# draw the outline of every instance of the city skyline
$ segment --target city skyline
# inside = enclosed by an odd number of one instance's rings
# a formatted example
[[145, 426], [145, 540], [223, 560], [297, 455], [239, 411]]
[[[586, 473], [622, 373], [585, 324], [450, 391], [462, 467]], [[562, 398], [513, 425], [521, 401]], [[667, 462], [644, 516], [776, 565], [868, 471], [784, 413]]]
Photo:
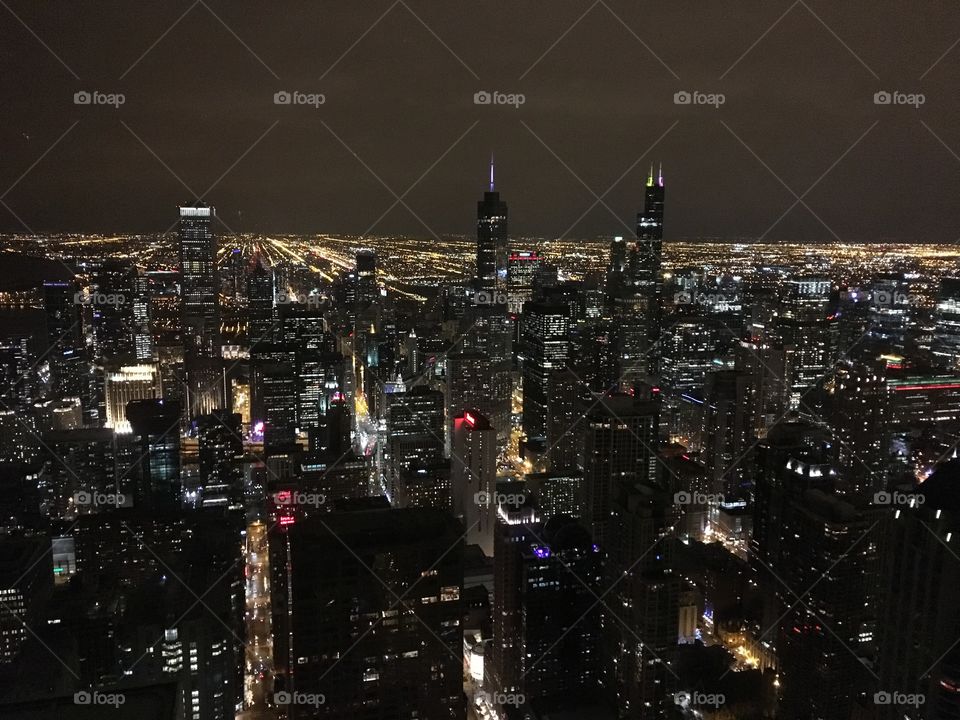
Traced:
[[637, 3], [615, 0], [550, 5], [509, 0], [471, 7], [417, 0], [359, 3], [170, 0], [131, 12], [119, 1], [85, 7], [0, 0], [1, 66], [0, 275], [0, 720], [885, 720], [958, 720], [960, 712], [960, 244], [960, 138], [956, 138], [960, 5], [937, 4], [921, 12], [887, 0], [832, 6], [822, 0]]

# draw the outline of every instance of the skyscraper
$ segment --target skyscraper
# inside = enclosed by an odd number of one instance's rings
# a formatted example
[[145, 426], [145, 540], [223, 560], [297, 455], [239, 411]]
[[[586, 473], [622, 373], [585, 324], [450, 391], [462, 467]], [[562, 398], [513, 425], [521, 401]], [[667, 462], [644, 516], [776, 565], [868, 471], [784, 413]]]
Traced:
[[[285, 708], [294, 717], [362, 718], [376, 720], [403, 718], [454, 720], [464, 717], [462, 682], [462, 620], [463, 546], [460, 527], [447, 512], [430, 508], [340, 511], [275, 529], [270, 536], [273, 653], [277, 684], [275, 700], [291, 699]], [[296, 697], [323, 696], [322, 703], [296, 702]]]
[[636, 289], [645, 298], [646, 353], [646, 370], [652, 375], [659, 373], [659, 351], [653, 347], [660, 337], [662, 326], [662, 251], [665, 190], [662, 165], [655, 179], [652, 165], [646, 184], [644, 209], [637, 217], [637, 234], [636, 255], [631, 259], [633, 279]]
[[[86, 399], [88, 392], [85, 384], [87, 379], [85, 354], [83, 348], [81, 319], [76, 284], [68, 281], [48, 281], [43, 284], [44, 312], [46, 323], [46, 347], [52, 348], [49, 353], [50, 373], [54, 391], [57, 397], [73, 396]], [[88, 403], [84, 402], [84, 410], [89, 410]]]
[[189, 399], [189, 412], [192, 417], [222, 406], [221, 353], [219, 299], [219, 278], [217, 260], [217, 245], [212, 226], [215, 209], [204, 202], [179, 207], [179, 255], [181, 271], [182, 326]]
[[497, 447], [496, 433], [487, 419], [475, 409], [468, 409], [455, 418], [451, 458], [451, 486], [454, 513], [462, 519], [466, 532], [467, 543], [480, 545], [487, 556], [492, 556], [494, 551], [494, 529], [497, 511], [496, 493]]
[[491, 302], [495, 294], [505, 288], [506, 282], [508, 247], [508, 208], [506, 203], [501, 201], [499, 192], [494, 190], [494, 166], [491, 158], [490, 171], [489, 190], [484, 193], [484, 198], [477, 204], [477, 255], [475, 292], [487, 293], [487, 299], [480, 298], [485, 302]]
[[520, 346], [520, 355], [523, 398], [523, 430], [528, 439], [546, 437], [548, 417], [548, 386], [551, 373], [564, 367], [569, 357], [569, 324], [568, 309], [561, 305], [535, 302], [526, 304], [521, 321]]
[[364, 249], [357, 252], [356, 259], [356, 302], [362, 306], [374, 302], [379, 296], [377, 284], [377, 256], [375, 251], [370, 249]]
[[266, 260], [260, 253], [256, 253], [251, 261], [251, 267], [247, 277], [247, 337], [249, 345], [271, 342], [275, 325], [274, 314], [274, 274]]

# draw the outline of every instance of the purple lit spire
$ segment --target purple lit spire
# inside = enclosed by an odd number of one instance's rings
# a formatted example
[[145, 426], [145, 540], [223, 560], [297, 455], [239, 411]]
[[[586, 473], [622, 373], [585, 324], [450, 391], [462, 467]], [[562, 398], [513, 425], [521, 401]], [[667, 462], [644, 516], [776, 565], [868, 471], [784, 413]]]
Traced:
[[661, 187], [665, 186], [664, 185], [664, 181], [662, 167], [662, 162], [659, 166], [658, 181], [658, 185]]
[[494, 191], [494, 158], [492, 154], [491, 154], [489, 174], [489, 191], [492, 192]]

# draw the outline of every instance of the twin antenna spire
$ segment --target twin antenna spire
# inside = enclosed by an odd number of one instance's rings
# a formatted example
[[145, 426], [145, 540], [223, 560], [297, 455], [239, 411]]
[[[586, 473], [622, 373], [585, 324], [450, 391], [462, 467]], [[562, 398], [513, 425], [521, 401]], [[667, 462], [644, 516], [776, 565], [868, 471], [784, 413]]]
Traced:
[[[651, 164], [649, 174], [647, 180], [647, 187], [653, 187], [655, 183], [654, 174], [654, 167], [652, 163]], [[662, 162], [659, 166], [659, 169], [656, 181], [656, 184], [660, 187], [664, 187], [664, 181], [662, 167]]]

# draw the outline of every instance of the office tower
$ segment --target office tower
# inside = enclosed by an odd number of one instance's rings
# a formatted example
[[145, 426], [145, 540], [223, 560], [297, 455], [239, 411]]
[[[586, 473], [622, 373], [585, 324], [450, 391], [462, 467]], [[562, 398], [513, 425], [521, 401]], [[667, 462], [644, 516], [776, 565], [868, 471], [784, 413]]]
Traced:
[[56, 431], [45, 433], [41, 451], [41, 459], [44, 463], [39, 489], [41, 496], [41, 512], [49, 517], [61, 519], [71, 518], [77, 515], [100, 512], [112, 509], [121, 503], [112, 498], [118, 493], [116, 475], [116, 451], [113, 432], [98, 428], [83, 428], [74, 430]]
[[886, 487], [889, 456], [889, 411], [890, 393], [887, 387], [885, 366], [880, 363], [866, 364], [843, 360], [827, 387], [826, 418], [834, 432], [835, 461], [846, 486], [844, 490], [850, 493], [870, 495]]
[[446, 438], [448, 447], [452, 446], [454, 419], [462, 415], [465, 408], [475, 408], [486, 417], [491, 417], [493, 405], [492, 399], [493, 391], [493, 371], [489, 358], [479, 352], [466, 352], [461, 349], [452, 351], [446, 358], [446, 380], [445, 385], [447, 432]]
[[751, 333], [748, 337], [743, 338], [734, 348], [734, 368], [749, 377], [748, 412], [753, 421], [752, 437], [763, 438], [774, 424], [782, 419], [788, 403], [789, 387], [784, 378], [785, 368], [785, 354], [783, 348], [767, 340], [760, 334]]
[[295, 447], [297, 439], [297, 398], [296, 353], [294, 348], [288, 345], [260, 343], [251, 350], [250, 361], [252, 376], [252, 412], [255, 422], [264, 422], [264, 450], [267, 455], [287, 452]]
[[935, 309], [935, 326], [932, 347], [933, 354], [938, 363], [942, 366], [949, 369], [960, 369], [960, 277], [945, 277], [940, 280], [937, 302]]
[[584, 418], [584, 431], [583, 473], [585, 493], [584, 524], [591, 529], [594, 539], [602, 548], [606, 547], [613, 500], [622, 489], [640, 483], [656, 485], [658, 473], [656, 455], [659, 419], [659, 401], [642, 392], [636, 397], [623, 394], [607, 394]]
[[936, 369], [910, 368], [888, 368], [885, 372], [889, 394], [889, 429], [891, 433], [903, 433], [914, 427], [931, 422], [936, 423], [960, 421], [960, 373]]
[[[178, 711], [165, 717], [223, 720], [234, 716], [242, 694], [241, 670], [243, 666], [242, 621], [244, 582], [241, 543], [237, 542], [242, 526], [221, 516], [207, 517], [197, 514], [189, 518], [139, 513], [135, 510], [84, 518], [72, 528], [77, 558], [77, 580], [70, 605], [55, 615], [59, 631], [73, 641], [78, 658], [80, 682], [109, 692], [126, 692], [126, 687], [162, 683], [174, 686]], [[152, 714], [141, 706], [140, 716]]]
[[179, 254], [181, 274], [181, 317], [189, 402], [188, 411], [191, 418], [223, 405], [219, 300], [219, 282], [217, 258], [217, 245], [212, 226], [215, 209], [204, 203], [179, 207]]
[[367, 305], [375, 302], [380, 297], [377, 282], [377, 260], [376, 251], [369, 249], [358, 250], [356, 257], [356, 301], [358, 305]]
[[273, 631], [273, 654], [277, 695], [280, 699], [323, 695], [324, 703], [312, 706], [306, 703], [289, 706], [295, 717], [360, 717], [376, 720], [419, 717], [454, 720], [464, 717], [462, 682], [462, 620], [463, 546], [460, 526], [445, 512], [433, 509], [358, 510], [334, 513], [272, 530], [269, 537]]
[[[759, 445], [755, 493], [753, 555], [764, 579], [777, 600], [763, 623], [769, 637], [775, 636], [780, 668], [779, 680], [784, 712], [791, 717], [850, 717], [852, 696], [867, 689], [874, 649], [878, 537], [874, 531], [883, 509], [868, 505], [862, 499], [842, 497], [834, 492], [842, 480], [830, 463], [830, 439], [823, 429], [804, 423], [783, 424]], [[797, 591], [805, 594], [798, 603]]]
[[583, 434], [583, 411], [595, 402], [590, 396], [588, 389], [578, 375], [570, 367], [552, 371], [549, 375], [547, 386], [546, 451], [548, 464], [552, 473], [567, 473], [577, 470], [581, 465]]
[[677, 523], [677, 509], [669, 490], [642, 478], [634, 478], [632, 482], [621, 482], [615, 487], [611, 498], [608, 541], [605, 546], [607, 555], [603, 585], [612, 589], [606, 597], [603, 609], [600, 677], [603, 690], [622, 718], [650, 720], [667, 716], [668, 708], [674, 705], [675, 671], [682, 581], [675, 568], [671, 543], [664, 541]]
[[466, 532], [466, 543], [479, 545], [487, 556], [493, 556], [493, 535], [497, 512], [496, 492], [497, 450], [496, 432], [487, 418], [475, 409], [467, 409], [454, 419], [451, 459], [451, 484], [454, 515], [462, 519]]
[[585, 324], [571, 339], [571, 366], [591, 391], [598, 393], [610, 391], [619, 385], [619, 367], [616, 330], [612, 321], [604, 320], [594, 320]]
[[0, 336], [0, 404], [0, 408], [5, 409], [28, 407], [38, 394], [38, 382], [34, 368], [38, 361], [31, 347], [31, 335], [13, 333]]
[[570, 517], [560, 515], [545, 523], [532, 525], [501, 525], [496, 532], [510, 536], [511, 542], [499, 544], [496, 564], [493, 617], [510, 618], [511, 642], [505, 645], [502, 633], [508, 630], [505, 622], [495, 622], [494, 652], [514, 654], [509, 658], [497, 658], [498, 673], [509, 670], [514, 674], [501, 677], [497, 693], [522, 693], [528, 702], [540, 698], [569, 702], [591, 698], [597, 689], [598, 641], [601, 609], [595, 598], [601, 591], [601, 570], [600, 555], [586, 530]]
[[319, 417], [317, 426], [310, 439], [311, 450], [324, 453], [336, 457], [348, 452], [352, 448], [351, 431], [353, 422], [350, 408], [342, 394], [337, 394], [327, 408], [325, 413]]
[[818, 277], [805, 277], [788, 281], [786, 294], [782, 301], [776, 329], [786, 350], [786, 374], [790, 387], [790, 408], [799, 409], [802, 401], [808, 405], [810, 398], [803, 399], [808, 390], [820, 383], [829, 375], [838, 356], [847, 352], [849, 348], [837, 349], [837, 319], [831, 310], [831, 299], [832, 285], [829, 279]]
[[491, 159], [489, 189], [484, 193], [484, 197], [477, 205], [477, 255], [475, 285], [474, 289], [475, 293], [486, 293], [479, 300], [489, 303], [494, 300], [497, 293], [504, 290], [507, 277], [508, 235], [508, 208], [506, 203], [500, 200], [500, 193], [494, 190], [494, 167]]
[[752, 385], [750, 376], [734, 370], [723, 370], [707, 374], [702, 407], [703, 414], [702, 447], [701, 460], [708, 469], [711, 485], [710, 492], [721, 494], [727, 499], [743, 499], [749, 495], [751, 453], [754, 443], [751, 397]]
[[476, 305], [464, 315], [459, 350], [447, 355], [447, 369], [451, 393], [448, 397], [455, 403], [448, 417], [448, 422], [469, 405], [482, 411], [496, 430], [501, 453], [505, 452], [511, 429], [513, 373], [512, 343], [513, 323], [503, 304]]
[[[324, 502], [319, 504], [317, 511], [324, 512], [334, 509], [344, 500], [370, 497], [372, 466], [371, 458], [356, 454], [349, 450], [335, 454], [327, 452], [308, 453], [302, 456], [300, 463], [300, 488], [302, 492], [323, 496]], [[308, 514], [314, 509], [304, 505], [302, 514]]]
[[137, 361], [151, 361], [156, 360], [152, 327], [153, 317], [151, 302], [150, 281], [148, 275], [138, 271], [133, 281], [133, 290], [132, 307], [134, 354]]
[[256, 253], [251, 261], [251, 267], [247, 276], [247, 332], [248, 344], [252, 346], [262, 343], [268, 343], [272, 341], [276, 323], [274, 316], [274, 302], [275, 292], [273, 271], [269, 266], [266, 260], [260, 253]]
[[3, 611], [0, 615], [0, 665], [8, 666], [17, 660], [24, 644], [31, 637], [36, 637], [37, 624], [53, 589], [53, 575], [51, 571], [51, 550], [50, 539], [42, 534], [35, 537], [17, 537], [5, 538], [0, 546], [0, 595]]
[[103, 262], [94, 275], [92, 293], [85, 298], [91, 307], [94, 333], [94, 348], [97, 357], [101, 359], [115, 359], [134, 354], [134, 304], [137, 273], [135, 266], [129, 261], [108, 259]]
[[569, 323], [568, 310], [561, 305], [533, 302], [526, 305], [521, 321], [520, 347], [523, 399], [523, 430], [528, 439], [545, 437], [548, 417], [548, 386], [551, 373], [564, 367], [569, 357]]
[[533, 298], [535, 280], [543, 261], [543, 260], [535, 251], [513, 251], [508, 257], [507, 272], [507, 300], [509, 312], [519, 314], [523, 309], [523, 305]]
[[492, 640], [485, 654], [484, 671], [484, 686], [493, 694], [506, 695], [520, 693], [523, 680], [521, 630], [523, 623], [523, 607], [519, 590], [524, 568], [520, 549], [535, 541], [536, 517], [528, 514], [525, 522], [498, 522], [494, 530], [494, 575], [492, 625]]
[[662, 326], [662, 250], [665, 192], [662, 166], [655, 180], [652, 165], [646, 186], [644, 210], [637, 217], [637, 241], [634, 254], [630, 259], [633, 283], [637, 291], [644, 299], [646, 338], [645, 349], [646, 372], [655, 376], [659, 371], [659, 353], [655, 346], [660, 338]]
[[891, 274], [877, 277], [871, 285], [870, 299], [868, 317], [870, 338], [874, 347], [883, 352], [904, 352], [907, 348], [909, 331], [913, 314], [914, 297], [911, 293], [910, 282], [901, 274]]
[[678, 396], [685, 393], [702, 391], [708, 372], [718, 369], [718, 362], [723, 356], [728, 345], [733, 341], [732, 332], [722, 320], [704, 315], [695, 315], [679, 319], [665, 330], [660, 346], [662, 388], [672, 396]]
[[545, 473], [530, 473], [525, 476], [526, 485], [534, 501], [538, 519], [544, 523], [559, 514], [579, 519], [583, 512], [584, 491], [582, 474], [575, 471], [564, 473], [553, 472]]
[[419, 385], [407, 392], [385, 393], [385, 402], [387, 437], [386, 459], [388, 476], [392, 482], [396, 482], [402, 473], [413, 465], [431, 466], [444, 458], [444, 393]]
[[[57, 397], [80, 397], [88, 400], [87, 375], [87, 366], [83, 343], [79, 296], [76, 284], [71, 281], [48, 281], [43, 284], [44, 315], [46, 322], [46, 347], [50, 348], [48, 358], [53, 393]], [[84, 402], [84, 408], [89, 411], [89, 402]]]
[[181, 496], [180, 471], [181, 467], [180, 452], [181, 447], [179, 426], [181, 414], [181, 408], [178, 403], [162, 399], [134, 401], [128, 404], [126, 411], [127, 420], [130, 425], [137, 452], [135, 466], [131, 473], [135, 505], [159, 509], [179, 507]]
[[0, 409], [0, 462], [27, 462], [33, 459], [38, 452], [39, 444], [33, 418], [29, 417], [21, 418], [15, 410]]
[[[874, 531], [881, 509], [857, 505], [836, 495], [815, 490], [799, 497], [789, 481], [779, 490], [788, 494], [780, 526], [779, 555], [776, 559], [776, 568], [785, 586], [779, 593], [783, 616], [777, 630], [777, 649], [782, 710], [789, 717], [849, 717], [851, 700], [855, 693], [869, 688], [870, 673], [868, 667], [873, 658], [876, 627], [878, 538]], [[799, 603], [793, 588], [810, 589]]]
[[452, 505], [451, 464], [449, 460], [436, 460], [429, 464], [415, 462], [400, 470], [396, 477], [393, 489], [392, 504], [397, 507], [402, 507], [450, 509]]
[[955, 542], [960, 536], [960, 498], [956, 482], [958, 461], [944, 464], [918, 488], [902, 487], [887, 496], [893, 501], [881, 525], [879, 614], [877, 623], [878, 645], [876, 672], [878, 676], [875, 691], [925, 696], [926, 702], [920, 708], [893, 704], [875, 708], [872, 716], [882, 720], [956, 717], [960, 708], [957, 690], [955, 639], [960, 636], [960, 623], [956, 612], [955, 589], [960, 583], [960, 565], [954, 555]]
[[152, 364], [125, 365], [107, 362], [105, 377], [105, 406], [106, 412], [105, 427], [113, 429], [116, 433], [130, 433], [130, 426], [126, 417], [127, 404], [135, 400], [158, 398], [162, 396], [161, 378], [158, 367]]
[[199, 464], [202, 494], [201, 504], [203, 508], [242, 508], [242, 476], [240, 462], [244, 452], [241, 431], [241, 418], [239, 414], [219, 409], [208, 415], [201, 416], [197, 419], [198, 433]]

